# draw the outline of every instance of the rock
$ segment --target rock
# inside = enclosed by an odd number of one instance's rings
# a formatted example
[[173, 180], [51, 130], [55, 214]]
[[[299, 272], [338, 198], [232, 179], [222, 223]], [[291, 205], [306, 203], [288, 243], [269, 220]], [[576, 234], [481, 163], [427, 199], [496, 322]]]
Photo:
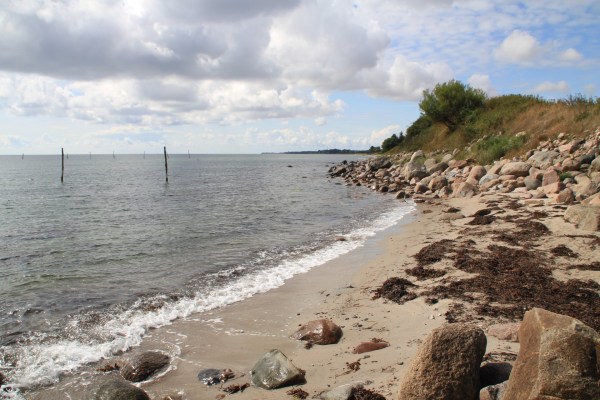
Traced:
[[506, 390], [507, 382], [503, 382], [496, 385], [488, 386], [481, 389], [479, 396], [479, 400], [502, 400], [505, 390]]
[[433, 178], [429, 181], [428, 188], [433, 191], [439, 190], [448, 185], [448, 182], [446, 178], [442, 176], [438, 176]]
[[262, 356], [253, 367], [251, 371], [251, 383], [256, 386], [267, 389], [273, 389], [288, 385], [294, 384], [305, 383], [304, 372], [292, 364], [283, 353], [276, 349], [270, 351]]
[[412, 155], [410, 159], [410, 162], [412, 162], [416, 160], [418, 158], [423, 158], [424, 156], [424, 152], [421, 150], [416, 150]]
[[582, 204], [592, 206], [600, 206], [600, 193], [597, 193], [593, 195], [582, 201]]
[[472, 168], [469, 174], [468, 178], [470, 179], [474, 179], [478, 181], [484, 176], [486, 175], [486, 171], [485, 167], [478, 165]]
[[325, 393], [320, 394], [319, 399], [324, 400], [349, 400], [352, 393], [352, 390], [356, 388], [363, 387], [365, 383], [361, 382], [354, 382], [352, 383], [343, 385], [335, 388], [329, 391], [323, 392]]
[[489, 173], [485, 175], [479, 180], [479, 185], [482, 185], [490, 181], [497, 180], [498, 180], [499, 176], [500, 175], [494, 174], [489, 174]]
[[311, 342], [311, 343], [321, 345], [334, 344], [338, 342], [342, 336], [342, 332], [341, 328], [331, 321], [325, 319], [309, 321], [308, 323], [300, 327], [295, 333], [291, 335], [291, 338], [299, 340], [303, 340]]
[[597, 156], [590, 164], [589, 170], [591, 171], [589, 172], [600, 172], [600, 156]]
[[567, 158], [561, 163], [562, 171], [577, 171], [580, 169], [581, 165], [582, 164], [580, 159]]
[[488, 335], [493, 336], [501, 340], [515, 342], [519, 341], [518, 337], [518, 333], [520, 326], [520, 322], [516, 323], [503, 323], [490, 325], [487, 329]]
[[453, 193], [453, 197], [461, 198], [470, 197], [474, 196], [476, 194], [476, 190], [475, 187], [467, 182], [462, 182], [458, 187]]
[[527, 161], [529, 163], [534, 167], [542, 169], [545, 169], [549, 167], [554, 164], [554, 160], [561, 154], [555, 151], [538, 151], [531, 156]]
[[418, 157], [417, 159], [411, 161], [406, 164], [403, 171], [404, 178], [407, 180], [410, 180], [414, 178], [421, 179], [428, 175], [425, 167]]
[[367, 352], [369, 352], [389, 347], [389, 343], [388, 343], [384, 341], [371, 341], [369, 342], [365, 342], [361, 343], [353, 349], [353, 353], [356, 354], [361, 354]]
[[534, 177], [530, 176], [528, 176], [524, 178], [524, 182], [525, 186], [528, 190], [534, 190], [541, 186], [542, 182]]
[[230, 369], [214, 369], [205, 369], [200, 371], [197, 376], [198, 380], [208, 386], [225, 382], [229, 379], [235, 377], [234, 372]]
[[556, 194], [561, 192], [565, 187], [563, 183], [561, 182], [556, 182], [547, 185], [541, 186], [540, 189], [546, 194]]
[[433, 174], [436, 172], [441, 172], [445, 171], [448, 167], [448, 165], [447, 163], [442, 161], [430, 167], [430, 166], [425, 165], [427, 173], [432, 174]]
[[573, 400], [600, 399], [600, 387], [598, 386], [600, 361], [600, 334], [576, 319], [537, 308], [526, 312], [519, 333], [521, 343], [519, 353], [505, 393], [501, 400], [540, 399], [569, 399]]
[[564, 215], [564, 219], [568, 222], [575, 224], [578, 229], [589, 231], [596, 231], [600, 230], [600, 207], [581, 204], [579, 205], [572, 205], [568, 207]]
[[366, 168], [367, 172], [376, 171], [383, 168], [390, 168], [392, 165], [392, 161], [387, 157], [376, 157], [369, 160]]
[[513, 367], [511, 363], [505, 362], [490, 362], [481, 366], [480, 371], [480, 387], [482, 388], [488, 386], [495, 385], [507, 381], [509, 378]]
[[500, 175], [508, 175], [521, 176], [525, 177], [525, 176], [529, 175], [529, 171], [531, 167], [531, 164], [523, 162], [509, 162], [502, 167], [500, 171]]
[[424, 341], [401, 380], [398, 395], [398, 400], [425, 400], [434, 399], [457, 400], [476, 400], [479, 392], [479, 372], [481, 361], [486, 349], [486, 338], [482, 330], [472, 325], [455, 323], [444, 325], [433, 330]]
[[569, 204], [573, 203], [575, 196], [572, 190], [568, 188], [564, 188], [560, 193], [556, 194], [553, 198], [556, 203], [563, 204]]
[[121, 367], [120, 372], [122, 377], [127, 380], [133, 382], [140, 382], [145, 380], [169, 364], [170, 360], [169, 356], [163, 353], [154, 351], [148, 351], [136, 356], [132, 358]]
[[145, 391], [127, 382], [121, 380], [113, 379], [101, 385], [93, 398], [95, 400], [150, 400], [150, 398]]
[[398, 191], [395, 196], [396, 199], [405, 199], [407, 196], [406, 192], [402, 191]]
[[334, 176], [340, 176], [347, 173], [348, 169], [344, 166], [337, 166], [336, 168], [331, 171], [331, 175]]
[[557, 171], [553, 169], [550, 169], [545, 172], [544, 173], [542, 179], [542, 186], [545, 186], [551, 184], [556, 183], [560, 181], [560, 179], [559, 175]]
[[6, 383], [6, 378], [2, 372], [0, 372], [0, 386], [4, 385], [5, 381]]

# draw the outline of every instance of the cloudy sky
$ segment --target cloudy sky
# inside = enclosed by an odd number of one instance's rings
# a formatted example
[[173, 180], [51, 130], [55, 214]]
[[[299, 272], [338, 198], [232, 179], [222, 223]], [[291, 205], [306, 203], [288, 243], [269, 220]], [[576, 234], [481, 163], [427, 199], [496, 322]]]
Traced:
[[0, 154], [55, 154], [63, 146], [69, 153], [159, 153], [165, 144], [171, 153], [245, 153], [332, 148], [364, 149], [409, 126], [419, 115], [418, 102], [424, 89], [455, 78], [485, 90], [490, 95], [518, 93], [558, 98], [577, 93], [598, 97], [600, 90], [600, 36], [598, 32], [599, 0], [328, 0], [2, 0], [0, 7]]

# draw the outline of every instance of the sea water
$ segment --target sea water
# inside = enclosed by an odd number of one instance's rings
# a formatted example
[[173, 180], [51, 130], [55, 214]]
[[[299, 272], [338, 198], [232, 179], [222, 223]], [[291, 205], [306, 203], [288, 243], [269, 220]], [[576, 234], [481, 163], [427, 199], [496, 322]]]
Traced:
[[139, 345], [148, 330], [190, 315], [230, 304], [283, 285], [285, 280], [362, 246], [370, 235], [393, 225], [413, 210], [411, 205], [363, 187], [346, 186], [326, 175], [329, 166], [357, 156], [324, 155], [185, 155], [169, 156], [169, 182], [165, 181], [165, 168], [163, 155], [71, 155], [65, 162], [64, 180], [61, 184], [61, 156], [0, 156], [0, 370], [7, 378], [1, 397], [57, 382], [63, 374], [76, 372], [81, 366]]

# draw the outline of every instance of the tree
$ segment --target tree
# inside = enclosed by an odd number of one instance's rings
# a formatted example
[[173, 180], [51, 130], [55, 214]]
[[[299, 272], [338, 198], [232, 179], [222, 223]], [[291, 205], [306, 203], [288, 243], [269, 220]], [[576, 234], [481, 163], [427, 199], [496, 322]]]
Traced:
[[484, 91], [480, 89], [476, 89], [459, 81], [451, 80], [451, 81], [436, 85], [433, 90], [424, 90], [423, 94], [423, 98], [419, 104], [421, 110], [431, 121], [444, 123], [449, 128], [453, 130], [468, 117], [469, 114], [478, 108], [482, 107], [487, 97]]
[[384, 153], [390, 150], [402, 142], [404, 138], [404, 134], [401, 131], [398, 135], [394, 134], [390, 137], [386, 139], [382, 142], [381, 149]]

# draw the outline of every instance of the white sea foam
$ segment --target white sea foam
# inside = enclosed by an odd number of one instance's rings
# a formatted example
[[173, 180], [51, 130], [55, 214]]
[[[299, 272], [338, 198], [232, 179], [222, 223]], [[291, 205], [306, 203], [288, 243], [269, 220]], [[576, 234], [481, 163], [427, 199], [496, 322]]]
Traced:
[[404, 203], [383, 214], [368, 226], [358, 228], [344, 235], [348, 240], [334, 242], [329, 246], [304, 255], [289, 257], [273, 267], [256, 271], [238, 278], [226, 286], [214, 289], [207, 293], [198, 292], [195, 297], [181, 299], [154, 311], [142, 311], [135, 308], [115, 316], [105, 324], [96, 328], [100, 337], [109, 338], [101, 343], [84, 343], [73, 340], [65, 340], [51, 344], [46, 343], [26, 345], [19, 349], [19, 366], [10, 375], [10, 385], [17, 388], [49, 384], [56, 382], [61, 374], [74, 371], [82, 365], [110, 357], [117, 352], [125, 351], [140, 344], [148, 329], [167, 325], [177, 319], [187, 317], [194, 313], [206, 311], [244, 300], [259, 293], [263, 293], [283, 285], [285, 281], [298, 274], [305, 273], [315, 267], [323, 264], [364, 245], [369, 237], [396, 224], [401, 219], [414, 210], [412, 203]]

